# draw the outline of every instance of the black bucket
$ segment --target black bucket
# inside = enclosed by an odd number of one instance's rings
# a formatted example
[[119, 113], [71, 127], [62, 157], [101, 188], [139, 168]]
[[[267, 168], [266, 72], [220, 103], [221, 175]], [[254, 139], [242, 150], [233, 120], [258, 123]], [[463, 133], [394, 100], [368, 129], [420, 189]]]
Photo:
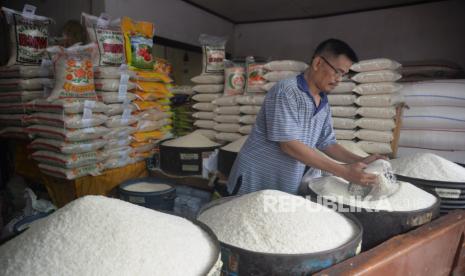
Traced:
[[218, 171], [222, 173], [224, 176], [228, 177], [236, 158], [238, 154], [237, 152], [226, 151], [226, 150], [221, 149], [219, 150], [218, 159]]
[[159, 147], [160, 151], [160, 168], [166, 173], [174, 175], [183, 176], [202, 175], [203, 167], [203, 160], [211, 155], [218, 146], [205, 148], [184, 148], [178, 147], [164, 146], [162, 143]]
[[426, 191], [435, 195], [441, 199], [440, 212], [444, 214], [456, 209], [465, 209], [465, 182], [457, 182], [435, 181], [403, 176], [401, 175], [396, 175], [397, 179], [403, 181], [408, 182]]
[[[356, 228], [354, 237], [349, 241], [340, 247], [330, 250], [307, 254], [278, 254], [255, 252], [233, 246], [220, 241], [222, 263], [223, 261], [222, 275], [247, 275], [260, 276], [291, 275], [309, 275], [350, 258], [356, 255], [360, 252], [362, 235], [363, 232], [361, 223], [351, 214], [342, 214], [350, 220]], [[203, 207], [199, 213], [200, 214], [208, 209], [226, 202], [236, 197], [229, 197], [216, 200]]]
[[[365, 251], [370, 249], [395, 236], [406, 232], [414, 228], [429, 222], [439, 216], [439, 210], [440, 200], [438, 199], [435, 204], [434, 204], [428, 208], [411, 211], [388, 211], [378, 210], [375, 212], [362, 208], [357, 208], [329, 200], [326, 200], [332, 204], [336, 204], [339, 210], [343, 209], [352, 214], [359, 220], [363, 227], [362, 250]], [[308, 192], [312, 201], [317, 202], [318, 195], [308, 187]]]
[[[142, 178], [129, 180], [124, 182], [120, 184], [118, 189], [120, 198], [125, 201], [142, 206], [148, 208], [156, 210], [169, 211], [173, 211], [176, 194], [175, 184], [174, 181], [167, 179], [163, 179], [152, 177], [148, 177], [146, 178]], [[145, 182], [157, 184], [165, 184], [171, 187], [170, 189], [160, 191], [152, 192], [144, 192], [130, 191], [123, 189], [129, 186], [141, 182]]]

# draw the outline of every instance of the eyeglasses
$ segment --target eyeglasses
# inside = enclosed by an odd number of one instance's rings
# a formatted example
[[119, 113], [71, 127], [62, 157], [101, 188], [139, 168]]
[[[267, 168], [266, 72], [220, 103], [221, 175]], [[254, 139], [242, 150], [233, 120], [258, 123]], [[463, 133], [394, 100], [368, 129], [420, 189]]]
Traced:
[[346, 73], [341, 70], [336, 69], [325, 57], [321, 56], [319, 57], [324, 60], [326, 63], [328, 65], [333, 69], [336, 76], [336, 77], [340, 77], [342, 78], [346, 76], [348, 74]]

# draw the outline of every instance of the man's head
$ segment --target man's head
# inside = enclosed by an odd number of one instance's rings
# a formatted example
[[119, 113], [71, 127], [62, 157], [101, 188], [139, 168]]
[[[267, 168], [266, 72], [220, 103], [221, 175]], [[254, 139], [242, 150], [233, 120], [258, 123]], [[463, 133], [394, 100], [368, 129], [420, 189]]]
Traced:
[[357, 56], [351, 47], [343, 41], [336, 39], [328, 39], [319, 44], [316, 49], [312, 59], [311, 65], [309, 69], [310, 75], [312, 80], [319, 90], [324, 91], [331, 91], [338, 83], [349, 71], [350, 68], [353, 63], [358, 62]]

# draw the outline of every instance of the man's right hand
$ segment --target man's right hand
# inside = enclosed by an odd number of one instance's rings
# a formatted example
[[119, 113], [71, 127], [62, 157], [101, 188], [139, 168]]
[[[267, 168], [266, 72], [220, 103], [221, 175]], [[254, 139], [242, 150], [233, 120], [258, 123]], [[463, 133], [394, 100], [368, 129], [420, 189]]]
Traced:
[[368, 165], [362, 162], [357, 162], [350, 164], [344, 165], [345, 167], [345, 171], [344, 175], [342, 175], [343, 178], [350, 182], [362, 185], [369, 186], [376, 185], [378, 184], [377, 180], [377, 176], [374, 174], [366, 173], [363, 171], [367, 166]]

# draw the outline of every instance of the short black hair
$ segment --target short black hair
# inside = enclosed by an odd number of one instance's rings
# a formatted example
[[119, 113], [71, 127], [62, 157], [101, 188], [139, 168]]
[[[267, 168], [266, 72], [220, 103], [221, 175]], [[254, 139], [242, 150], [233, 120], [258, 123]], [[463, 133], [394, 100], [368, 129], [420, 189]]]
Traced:
[[358, 58], [355, 52], [347, 43], [343, 41], [338, 39], [330, 38], [320, 43], [317, 47], [312, 58], [312, 59], [320, 55], [328, 54], [332, 56], [335, 56], [344, 55], [348, 58], [354, 63], [358, 62]]

